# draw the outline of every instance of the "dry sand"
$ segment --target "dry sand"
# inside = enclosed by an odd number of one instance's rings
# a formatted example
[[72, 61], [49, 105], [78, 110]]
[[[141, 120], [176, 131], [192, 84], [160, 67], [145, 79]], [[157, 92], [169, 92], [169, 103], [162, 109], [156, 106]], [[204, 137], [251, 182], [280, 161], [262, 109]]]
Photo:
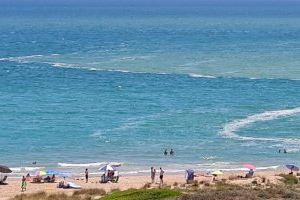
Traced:
[[[99, 184], [99, 178], [91, 178], [89, 183], [85, 183], [83, 177], [78, 180], [71, 179], [67, 180], [67, 181], [76, 183], [85, 189], [88, 188], [102, 188], [108, 192], [113, 189], [117, 189], [124, 190], [131, 188], [142, 188], [145, 184], [150, 182], [150, 176], [121, 176], [118, 183], [113, 183]], [[244, 175], [246, 172], [230, 172], [218, 177], [219, 180], [226, 179], [228, 183], [239, 184], [239, 185], [251, 183], [254, 180], [258, 180], [259, 183], [262, 179], [262, 176], [266, 178], [268, 182], [277, 184], [280, 177], [275, 175], [283, 172], [277, 170], [275, 171], [270, 171], [256, 172], [254, 178], [248, 179], [234, 179], [233, 181], [231, 177], [239, 175]], [[50, 193], [65, 192], [63, 193], [72, 194], [74, 190], [72, 189], [63, 189], [57, 188], [57, 183], [39, 183], [41, 184], [33, 183], [27, 183], [27, 190], [25, 194], [33, 193], [43, 191]], [[0, 185], [0, 200], [6, 200], [11, 198], [16, 195], [21, 194], [21, 180], [12, 180], [8, 179], [8, 185]], [[181, 184], [185, 184], [185, 179], [184, 174], [166, 174], [164, 180], [165, 183], [172, 186], [174, 182]], [[196, 178], [195, 180], [212, 183], [212, 177], [207, 177], [200, 174]], [[153, 187], [158, 187], [159, 183], [158, 177]]]

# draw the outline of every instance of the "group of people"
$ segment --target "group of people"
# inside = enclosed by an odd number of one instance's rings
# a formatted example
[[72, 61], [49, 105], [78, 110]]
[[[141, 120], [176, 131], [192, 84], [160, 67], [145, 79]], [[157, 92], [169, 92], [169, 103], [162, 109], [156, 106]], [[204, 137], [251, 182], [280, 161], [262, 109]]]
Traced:
[[[169, 153], [171, 156], [175, 154], [175, 152], [172, 148]], [[164, 155], [168, 155], [168, 150], [166, 148], [164, 151]]]
[[[151, 167], [151, 180], [152, 184], [155, 183], [156, 171], [157, 170], [153, 167]], [[164, 173], [165, 173], [163, 169], [160, 167], [159, 177], [160, 181], [160, 184], [162, 187], [163, 183]]]
[[285, 155], [287, 152], [287, 150], [285, 149], [281, 150], [283, 149], [279, 149], [278, 152], [279, 153], [283, 152]]
[[48, 177], [44, 178], [44, 182], [49, 183], [54, 183], [56, 179], [55, 174], [54, 174], [50, 177], [51, 176], [46, 176]]
[[41, 183], [43, 179], [44, 183], [54, 183], [56, 179], [56, 177], [54, 173], [51, 177], [49, 176], [48, 176], [45, 178], [44, 179], [40, 176], [35, 177], [32, 179], [29, 173], [25, 176], [27, 177], [23, 176], [22, 179], [21, 186], [21, 190], [22, 192], [26, 191], [27, 187], [27, 182], [31, 182], [31, 181], [35, 183]]

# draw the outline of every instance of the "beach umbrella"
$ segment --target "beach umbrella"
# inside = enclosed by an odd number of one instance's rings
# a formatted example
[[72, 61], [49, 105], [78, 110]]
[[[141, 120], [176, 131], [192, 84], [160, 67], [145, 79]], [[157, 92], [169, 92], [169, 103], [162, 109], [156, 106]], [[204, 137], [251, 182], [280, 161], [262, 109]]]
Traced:
[[243, 166], [248, 169], [253, 170], [257, 169], [256, 168], [254, 165], [247, 163], [248, 164], [244, 164]]
[[36, 171], [35, 176], [43, 176], [47, 175], [47, 172], [43, 171]]
[[295, 171], [299, 171], [299, 168], [293, 164], [287, 164], [286, 167], [292, 171], [290, 172]]
[[106, 165], [98, 170], [102, 171], [115, 171], [115, 168], [110, 165]]
[[46, 174], [47, 172], [47, 175], [58, 175], [62, 172], [55, 170], [47, 170]]
[[194, 173], [194, 170], [190, 169], [187, 169], [186, 172], [189, 173]]
[[213, 172], [210, 174], [217, 176], [218, 175], [222, 175], [224, 173], [219, 170], [217, 170]]
[[10, 169], [6, 166], [0, 165], [0, 173], [12, 173], [12, 170]]
[[72, 174], [68, 172], [66, 172], [55, 170], [47, 170], [47, 175], [55, 175], [59, 177], [65, 178], [69, 178], [72, 177]]

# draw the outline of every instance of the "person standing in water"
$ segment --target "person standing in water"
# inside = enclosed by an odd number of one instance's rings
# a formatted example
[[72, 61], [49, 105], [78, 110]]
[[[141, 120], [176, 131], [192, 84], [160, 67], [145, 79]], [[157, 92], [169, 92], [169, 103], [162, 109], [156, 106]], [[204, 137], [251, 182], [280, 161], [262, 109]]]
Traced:
[[164, 151], [164, 155], [168, 155], [168, 152], [166, 148]]
[[170, 150], [170, 155], [174, 155], [175, 153], [173, 149]]
[[25, 176], [22, 177], [21, 189], [23, 190], [21, 190], [22, 192], [26, 191], [27, 184]]
[[164, 175], [164, 171], [160, 166], [160, 186], [163, 186], [163, 179]]
[[156, 169], [153, 167], [151, 167], [151, 177], [152, 185], [155, 181]]
[[88, 183], [88, 179], [89, 175], [88, 170], [86, 167], [85, 174], [86, 183]]

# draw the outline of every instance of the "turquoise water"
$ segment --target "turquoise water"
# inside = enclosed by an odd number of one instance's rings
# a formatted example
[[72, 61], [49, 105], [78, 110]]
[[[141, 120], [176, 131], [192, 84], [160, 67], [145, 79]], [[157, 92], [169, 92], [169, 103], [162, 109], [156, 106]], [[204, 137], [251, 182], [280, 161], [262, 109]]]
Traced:
[[[123, 163], [122, 172], [127, 173], [145, 172], [150, 166], [163, 166], [170, 171], [178, 171], [189, 167], [197, 169], [239, 169], [244, 162], [252, 162], [259, 167], [280, 166], [286, 163], [299, 163], [300, 139], [299, 134], [300, 112], [300, 21], [299, 7], [250, 7], [142, 8], [111, 8], [67, 7], [38, 8], [30, 7], [0, 8], [0, 137], [1, 163], [11, 166], [17, 172], [19, 167], [37, 167], [30, 164], [36, 160], [39, 167], [47, 167], [81, 171], [88, 166], [94, 173], [101, 164], [114, 161]], [[173, 148], [177, 154], [173, 157], [161, 155], [165, 148]], [[289, 154], [277, 154], [278, 148], [286, 148]]]

